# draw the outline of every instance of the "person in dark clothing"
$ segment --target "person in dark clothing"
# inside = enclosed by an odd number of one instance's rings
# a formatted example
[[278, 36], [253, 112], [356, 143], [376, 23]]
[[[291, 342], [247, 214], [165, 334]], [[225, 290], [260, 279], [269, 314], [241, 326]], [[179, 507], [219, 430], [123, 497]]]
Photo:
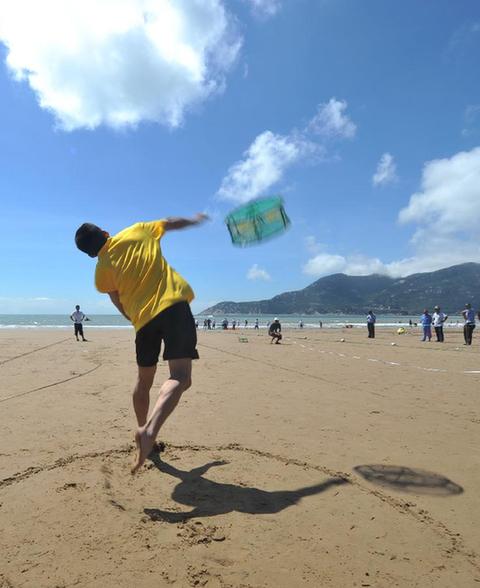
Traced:
[[368, 313], [367, 316], [367, 320], [368, 338], [375, 338], [375, 330], [376, 316], [371, 309]]
[[472, 343], [473, 330], [475, 329], [475, 311], [471, 308], [471, 304], [467, 303], [464, 310], [462, 312], [465, 321], [464, 326], [464, 337], [465, 341], [464, 345], [471, 345]]
[[270, 324], [268, 333], [271, 338], [271, 342], [272, 344], [275, 340], [275, 344], [279, 344], [281, 339], [282, 339], [281, 329], [281, 325], [278, 318], [275, 318], [273, 322]]

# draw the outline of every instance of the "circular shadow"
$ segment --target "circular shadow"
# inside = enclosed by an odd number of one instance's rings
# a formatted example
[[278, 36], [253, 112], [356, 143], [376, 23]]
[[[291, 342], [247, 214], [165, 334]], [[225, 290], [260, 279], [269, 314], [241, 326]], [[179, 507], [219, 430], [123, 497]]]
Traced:
[[352, 468], [356, 472], [369, 482], [398, 491], [417, 494], [424, 494], [442, 496], [457, 495], [463, 493], [463, 488], [450, 480], [444, 476], [435, 473], [420, 469], [401, 466], [378, 464], [372, 465], [362, 465]]

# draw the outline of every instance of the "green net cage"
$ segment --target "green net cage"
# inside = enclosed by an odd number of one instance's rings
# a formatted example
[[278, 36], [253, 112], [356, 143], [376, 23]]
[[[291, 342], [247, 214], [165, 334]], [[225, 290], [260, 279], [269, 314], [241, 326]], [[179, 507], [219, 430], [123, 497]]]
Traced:
[[233, 244], [240, 247], [252, 245], [271, 238], [283, 232], [288, 228], [290, 221], [285, 211], [283, 204], [283, 200], [279, 195], [266, 198], [256, 199], [232, 211], [225, 219]]

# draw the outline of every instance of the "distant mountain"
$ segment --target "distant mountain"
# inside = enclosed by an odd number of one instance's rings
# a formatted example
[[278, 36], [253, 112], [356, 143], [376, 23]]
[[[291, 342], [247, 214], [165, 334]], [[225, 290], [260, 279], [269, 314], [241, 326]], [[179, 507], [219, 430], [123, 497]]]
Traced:
[[360, 314], [372, 309], [378, 313], [411, 314], [421, 313], [426, 306], [431, 310], [436, 303], [448, 313], [458, 313], [468, 301], [477, 308], [476, 301], [480, 301], [480, 263], [466, 263], [427, 273], [419, 273], [397, 279], [375, 274], [367, 276], [350, 276], [343, 274], [335, 274], [321, 278], [302, 290], [282, 293], [268, 300], [244, 302], [224, 301], [204, 310], [202, 314], [220, 315], [225, 314], [329, 314], [333, 313], [350, 314]]

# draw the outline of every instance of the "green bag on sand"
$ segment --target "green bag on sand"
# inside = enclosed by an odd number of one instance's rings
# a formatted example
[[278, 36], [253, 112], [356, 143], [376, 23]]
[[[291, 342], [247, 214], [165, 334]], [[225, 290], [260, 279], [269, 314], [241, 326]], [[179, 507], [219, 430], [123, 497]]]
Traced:
[[283, 232], [288, 228], [290, 221], [283, 207], [283, 199], [278, 196], [269, 197], [253, 200], [231, 212], [225, 219], [233, 244], [237, 246], [243, 247], [263, 241]]

